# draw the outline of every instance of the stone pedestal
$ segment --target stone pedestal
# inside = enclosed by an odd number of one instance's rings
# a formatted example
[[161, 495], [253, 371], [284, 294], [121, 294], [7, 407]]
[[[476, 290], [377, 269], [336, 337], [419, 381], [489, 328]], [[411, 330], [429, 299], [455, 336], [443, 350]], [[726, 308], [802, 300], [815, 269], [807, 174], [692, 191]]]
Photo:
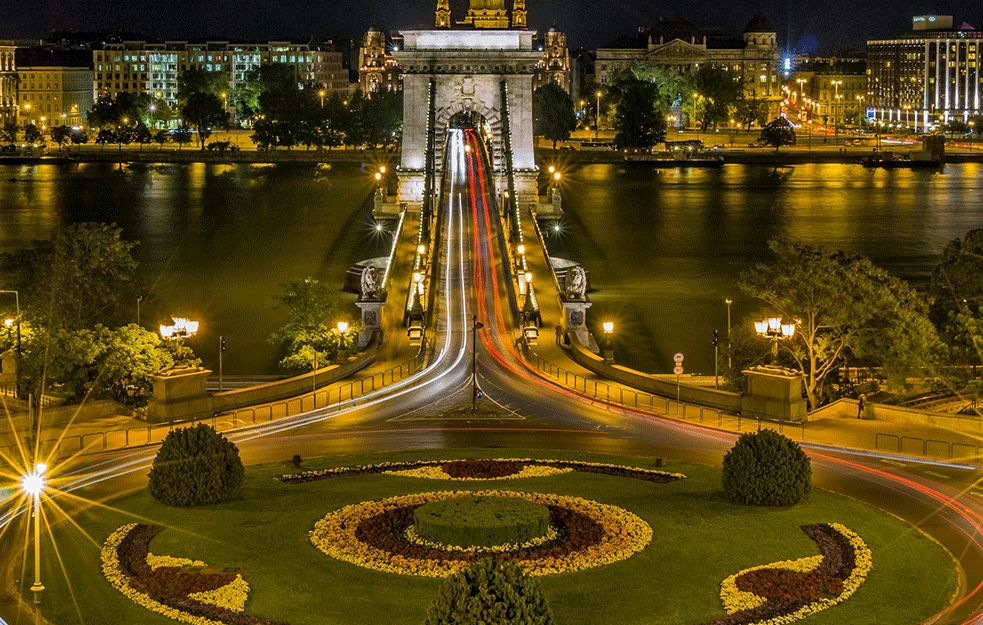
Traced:
[[538, 184], [538, 177], [539, 173], [537, 169], [526, 169], [526, 170], [514, 169], [514, 182], [518, 205], [524, 212], [530, 205], [537, 205], [539, 201]]
[[358, 350], [362, 351], [368, 344], [374, 331], [381, 331], [381, 310], [385, 303], [385, 300], [360, 300], [355, 303], [361, 309], [361, 315], [362, 329], [359, 333], [358, 342]]
[[212, 399], [206, 389], [206, 381], [212, 371], [196, 367], [180, 367], [161, 372], [152, 377], [153, 393], [148, 403], [147, 420], [156, 423], [212, 417]]
[[418, 211], [422, 208], [425, 185], [425, 171], [400, 167], [397, 171], [398, 186], [397, 195], [397, 204], [405, 204], [408, 211]]
[[748, 391], [741, 399], [741, 417], [771, 420], [801, 422], [807, 419], [807, 401], [803, 394], [804, 376], [797, 372], [782, 368], [762, 366], [742, 371], [747, 380]]
[[567, 300], [563, 302], [564, 312], [564, 322], [567, 332], [572, 332], [583, 346], [590, 348], [594, 343], [591, 339], [586, 323], [586, 310], [592, 305], [590, 301], [586, 300]]

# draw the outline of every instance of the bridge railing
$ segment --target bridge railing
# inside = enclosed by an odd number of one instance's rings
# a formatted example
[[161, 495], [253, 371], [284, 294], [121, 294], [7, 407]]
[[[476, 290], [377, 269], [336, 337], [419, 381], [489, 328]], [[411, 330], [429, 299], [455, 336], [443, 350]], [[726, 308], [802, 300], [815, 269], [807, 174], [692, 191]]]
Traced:
[[[427, 349], [423, 345], [412, 359], [380, 372], [289, 399], [217, 414], [207, 418], [126, 428], [103, 432], [95, 432], [42, 439], [40, 443], [41, 456], [51, 458], [65, 458], [73, 455], [95, 453], [159, 444], [174, 428], [191, 427], [201, 423], [207, 424], [220, 432], [227, 432], [240, 428], [277, 421], [305, 412], [333, 407], [337, 410], [356, 405], [361, 398], [405, 379], [422, 369], [427, 359]], [[22, 446], [11, 444], [0, 447], [0, 452], [13, 459], [20, 458]]]

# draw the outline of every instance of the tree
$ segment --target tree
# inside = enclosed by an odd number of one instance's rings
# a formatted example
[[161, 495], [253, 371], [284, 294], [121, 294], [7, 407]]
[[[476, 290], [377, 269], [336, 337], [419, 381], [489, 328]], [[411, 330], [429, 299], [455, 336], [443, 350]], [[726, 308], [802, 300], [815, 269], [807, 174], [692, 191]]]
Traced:
[[178, 83], [178, 100], [183, 106], [195, 93], [204, 93], [213, 95], [221, 99], [221, 94], [229, 92], [230, 84], [229, 74], [221, 70], [210, 71], [191, 65], [187, 70], [182, 71]]
[[339, 350], [354, 351], [360, 326], [356, 323], [349, 323], [348, 333], [341, 335], [337, 330], [337, 322], [347, 320], [347, 315], [343, 314], [330, 289], [324, 284], [312, 278], [293, 280], [284, 286], [284, 291], [280, 298], [281, 304], [287, 308], [287, 321], [271, 338], [271, 342], [281, 342], [285, 344], [287, 355], [280, 361], [280, 366], [286, 370], [299, 371], [311, 370], [316, 358], [319, 366], [332, 362], [337, 356]]
[[115, 99], [108, 95], [100, 97], [94, 104], [87, 117], [90, 127], [113, 127], [123, 124], [133, 123], [142, 118], [144, 109], [146, 108], [145, 101], [140, 97], [128, 92], [120, 92]]
[[135, 128], [133, 132], [133, 138], [141, 147], [153, 141], [154, 138], [147, 126], [141, 122]]
[[163, 148], [164, 144], [168, 142], [170, 138], [170, 133], [166, 130], [158, 130], [153, 136], [153, 141], [159, 144], [161, 151]]
[[760, 140], [769, 145], [776, 147], [777, 152], [782, 145], [791, 145], [795, 144], [796, 140], [795, 130], [791, 123], [785, 117], [779, 117], [763, 126], [760, 136]]
[[631, 73], [639, 80], [654, 84], [657, 91], [656, 105], [663, 111], [669, 111], [672, 107], [677, 106], [685, 112], [692, 114], [693, 112], [695, 85], [692, 72], [682, 73], [664, 65], [653, 64], [646, 61], [637, 61], [630, 66]]
[[99, 223], [79, 223], [62, 228], [49, 241], [34, 241], [31, 248], [0, 255], [0, 276], [5, 284], [13, 284], [20, 293], [25, 312], [39, 327], [73, 329], [92, 328], [97, 322], [111, 327], [127, 317], [135, 282], [136, 261], [131, 253], [136, 244], [123, 240], [118, 226]]
[[36, 126], [32, 123], [29, 123], [25, 129], [25, 142], [33, 144], [42, 142], [43, 136]]
[[221, 98], [209, 93], [197, 92], [190, 95], [182, 110], [182, 114], [185, 121], [197, 130], [201, 150], [204, 151], [207, 139], [211, 134], [211, 128], [224, 122], [226, 118], [226, 112]]
[[71, 141], [73, 145], [87, 144], [90, 138], [88, 133], [84, 130], [79, 129], [77, 130], [73, 129], [70, 135]]
[[554, 151], [558, 141], [564, 141], [570, 137], [571, 131], [576, 128], [576, 118], [573, 108], [573, 103], [568, 93], [560, 86], [552, 82], [536, 90], [533, 94], [533, 106], [534, 128], [535, 134], [541, 135], [552, 142]]
[[152, 497], [164, 504], [175, 506], [195, 506], [224, 501], [238, 494], [244, 478], [245, 471], [236, 445], [207, 425], [199, 424], [193, 427], [177, 428], [168, 433], [156, 455], [148, 477], [148, 489]]
[[729, 118], [730, 111], [734, 109], [743, 96], [744, 90], [740, 77], [734, 74], [730, 70], [705, 63], [700, 66], [693, 75], [693, 84], [696, 96], [696, 115], [700, 122], [702, 131], [715, 126], [720, 122]]
[[473, 564], [446, 578], [442, 583], [437, 597], [429, 610], [425, 625], [448, 625], [485, 623], [499, 625], [552, 625], [556, 622], [538, 583], [526, 573], [514, 561], [501, 562], [491, 559], [486, 559]]
[[[983, 229], [975, 229], [966, 233], [963, 238], [950, 241], [943, 249], [938, 262], [933, 269], [928, 292], [931, 301], [930, 316], [936, 327], [946, 335], [952, 364], [960, 366], [981, 364], [983, 342], [978, 330], [983, 319]], [[950, 380], [952, 384], [961, 385], [966, 375], [959, 375]]]
[[63, 125], [52, 128], [51, 133], [52, 141], [59, 145], [59, 148], [63, 147], [65, 143], [69, 143], [71, 132], [71, 128]]
[[171, 133], [172, 140], [179, 145], [180, 150], [184, 145], [192, 141], [191, 131], [185, 126], [183, 126], [175, 130]]
[[630, 77], [619, 84], [614, 126], [617, 131], [615, 142], [619, 148], [650, 148], [656, 144], [665, 140], [666, 128], [665, 114], [654, 106], [658, 98], [656, 86], [652, 83], [644, 82]]
[[115, 142], [116, 132], [110, 129], [104, 128], [99, 130], [95, 142], [101, 146], [101, 148], [104, 148], [105, 144]]
[[740, 288], [743, 292], [764, 302], [774, 314], [795, 325], [794, 337], [781, 342], [782, 349], [805, 376], [808, 399], [813, 409], [819, 406], [819, 392], [828, 376], [841, 365], [845, 357], [864, 358], [880, 366], [891, 383], [901, 386], [912, 368], [931, 365], [940, 345], [937, 334], [927, 316], [927, 306], [908, 284], [887, 274], [864, 257], [853, 253], [828, 250], [803, 244], [774, 240], [769, 245], [775, 257], [772, 262], [759, 265], [741, 274]]

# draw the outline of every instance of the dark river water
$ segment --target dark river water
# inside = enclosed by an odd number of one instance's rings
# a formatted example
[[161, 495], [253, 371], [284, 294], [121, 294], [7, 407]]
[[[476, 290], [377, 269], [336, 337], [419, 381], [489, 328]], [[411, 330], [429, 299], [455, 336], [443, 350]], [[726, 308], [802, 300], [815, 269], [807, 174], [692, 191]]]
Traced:
[[[733, 298], [732, 320], [736, 324], [755, 308], [735, 287], [740, 272], [767, 257], [767, 240], [782, 237], [863, 253], [894, 274], [923, 289], [944, 243], [983, 223], [983, 165], [948, 165], [944, 174], [920, 171], [871, 171], [852, 165], [798, 165], [793, 168], [729, 165], [719, 170], [654, 170], [645, 166], [601, 164], [563, 168], [564, 216], [561, 233], [548, 236], [552, 253], [583, 263], [591, 274], [593, 307], [588, 313], [590, 321], [614, 320], [618, 361], [652, 372], [669, 372], [673, 352], [684, 352], [686, 371], [712, 373], [711, 330], [726, 334], [726, 297]], [[369, 214], [373, 166], [367, 162], [364, 170], [358, 165], [133, 165], [87, 164], [66, 166], [0, 167], [0, 251], [9, 251], [49, 236], [62, 224], [85, 221], [117, 222], [127, 238], [141, 242], [135, 251], [149, 291], [141, 312], [143, 325], [153, 327], [172, 314], [201, 320], [203, 330], [191, 344], [207, 366], [215, 368], [218, 334], [227, 337], [226, 373], [275, 373], [279, 352], [267, 339], [285, 317], [275, 306], [281, 283], [310, 275], [337, 287], [340, 298], [349, 303], [353, 297], [340, 291], [345, 271], [356, 260], [386, 254], [390, 238], [374, 232]]]
[[141, 306], [141, 323], [152, 328], [174, 315], [200, 320], [202, 330], [188, 343], [210, 368], [217, 368], [218, 335], [226, 337], [225, 372], [230, 374], [275, 373], [280, 349], [267, 340], [286, 318], [276, 299], [286, 281], [311, 276], [335, 286], [340, 300], [352, 302], [355, 296], [340, 291], [346, 270], [355, 260], [387, 254], [391, 238], [374, 232], [370, 215], [371, 165], [288, 165], [160, 165], [88, 163], [68, 166], [0, 167], [0, 252], [27, 246], [32, 239], [48, 238], [62, 224], [89, 221], [117, 222], [125, 238], [140, 241], [135, 251], [148, 292]]

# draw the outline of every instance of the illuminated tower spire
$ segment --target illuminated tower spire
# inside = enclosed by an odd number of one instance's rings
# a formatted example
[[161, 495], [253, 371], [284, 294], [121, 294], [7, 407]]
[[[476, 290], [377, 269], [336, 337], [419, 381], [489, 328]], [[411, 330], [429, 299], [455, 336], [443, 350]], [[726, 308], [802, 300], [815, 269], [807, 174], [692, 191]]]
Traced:
[[482, 28], [505, 29], [509, 27], [509, 23], [507, 13], [505, 7], [505, 0], [470, 0], [470, 7], [463, 23], [470, 23], [476, 28]]
[[449, 0], [438, 0], [437, 2], [435, 26], [438, 28], [450, 28], [451, 24], [451, 17], [449, 5]]
[[512, 28], [517, 29], [526, 29], [527, 25], [527, 13], [525, 7], [525, 0], [513, 0], [512, 19]]

